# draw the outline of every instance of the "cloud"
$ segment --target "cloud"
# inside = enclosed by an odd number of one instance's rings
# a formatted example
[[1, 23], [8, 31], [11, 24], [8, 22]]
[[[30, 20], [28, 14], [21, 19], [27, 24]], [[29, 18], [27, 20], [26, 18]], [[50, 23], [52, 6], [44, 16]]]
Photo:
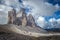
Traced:
[[48, 23], [45, 18], [41, 16], [37, 19], [37, 25], [38, 25], [42, 28], [46, 29], [49, 28], [60, 28], [60, 19], [50, 18]]
[[60, 24], [60, 19], [57, 19], [57, 23]]
[[60, 8], [60, 7], [57, 3], [55, 6], [57, 10], [58, 9]]
[[37, 15], [41, 16], [39, 15], [43, 16], [48, 15], [52, 15], [56, 10], [56, 8], [52, 5], [48, 4], [47, 6], [46, 3], [43, 1], [39, 0], [35, 1], [37, 0], [33, 1], [35, 0], [28, 1], [30, 0], [26, 1], [22, 1], [25, 3], [22, 3], [26, 6], [30, 6], [33, 7], [31, 14], [33, 15]]
[[50, 28], [60, 28], [60, 19], [51, 18], [49, 21], [51, 25]]
[[56, 20], [55, 18], [51, 18], [50, 20], [49, 18], [49, 22], [53, 23], [57, 21]]
[[57, 20], [57, 26], [56, 24], [57, 28], [60, 28], [60, 18], [58, 19]]
[[37, 25], [38, 25], [43, 28], [44, 28], [44, 27], [46, 23], [45, 18], [41, 16], [37, 19]]
[[57, 23], [55, 18], [50, 18], [52, 19], [49, 19], [50, 24], [51, 22], [51, 27], [55, 27]]
[[0, 24], [7, 24], [8, 20], [8, 14], [6, 12], [0, 11]]
[[8, 11], [12, 10], [12, 8], [8, 6], [4, 5], [1, 5], [0, 3], [0, 24], [7, 24], [8, 20]]
[[9, 6], [15, 9], [16, 9], [17, 13], [20, 9], [20, 5], [19, 0], [0, 0], [4, 2], [1, 4], [3, 4], [7, 6]]
[[9, 6], [3, 5], [0, 4], [0, 11], [6, 12], [7, 10], [7, 12], [13, 9], [13, 8]]
[[60, 19], [50, 18], [49, 21], [46, 21], [45, 17], [39, 16], [37, 20], [37, 25], [41, 27], [42, 28], [46, 29], [53, 28], [60, 28]]

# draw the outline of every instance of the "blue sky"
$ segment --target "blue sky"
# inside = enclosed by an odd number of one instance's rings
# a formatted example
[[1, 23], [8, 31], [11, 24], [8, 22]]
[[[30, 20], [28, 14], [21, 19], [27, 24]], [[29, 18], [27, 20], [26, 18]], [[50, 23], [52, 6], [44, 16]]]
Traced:
[[[25, 8], [25, 11], [27, 13], [27, 15], [32, 14], [33, 16], [37, 25], [43, 28], [45, 28], [47, 25], [46, 24], [48, 23], [48, 26], [50, 27], [50, 26], [53, 27], [57, 25], [59, 27], [58, 25], [60, 25], [60, 0], [2, 0], [2, 3], [1, 0], [0, 0], [0, 11], [5, 12], [8, 15], [7, 12], [8, 12], [8, 10], [11, 10], [12, 8], [15, 8], [18, 13], [20, 9], [22, 7], [22, 8]], [[4, 23], [8, 22], [6, 21], [8, 19], [6, 18], [7, 16], [6, 15], [4, 16], [6, 19]], [[0, 22], [0, 24], [3, 23], [3, 21]], [[3, 20], [3, 18], [1, 17], [2, 19], [1, 20]], [[55, 24], [57, 22], [57, 24]], [[53, 25], [54, 23], [55, 25]], [[7, 7], [7, 8], [6, 8]], [[1, 14], [1, 13], [0, 13]], [[1, 16], [1, 15], [0, 15]]]
[[60, 0], [47, 0], [48, 2], [54, 5], [58, 4], [60, 7]]

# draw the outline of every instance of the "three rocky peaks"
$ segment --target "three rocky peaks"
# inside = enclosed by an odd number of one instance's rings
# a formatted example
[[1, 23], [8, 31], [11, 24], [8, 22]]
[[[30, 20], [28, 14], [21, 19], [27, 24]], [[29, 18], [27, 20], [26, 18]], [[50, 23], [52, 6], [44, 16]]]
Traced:
[[24, 7], [23, 9], [22, 7], [21, 12], [18, 12], [23, 15], [20, 17], [16, 17], [16, 16], [18, 13], [17, 14], [15, 9], [13, 9], [10, 11], [8, 11], [8, 20], [9, 18], [8, 24], [13, 24], [18, 25], [27, 26], [36, 27], [35, 21], [32, 15], [30, 13], [28, 17], [27, 17]]

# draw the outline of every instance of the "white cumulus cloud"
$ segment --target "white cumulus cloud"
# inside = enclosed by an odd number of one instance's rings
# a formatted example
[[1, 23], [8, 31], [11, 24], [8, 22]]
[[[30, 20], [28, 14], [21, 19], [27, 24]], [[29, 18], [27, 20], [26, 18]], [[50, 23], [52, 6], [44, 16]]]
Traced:
[[59, 23], [60, 25], [60, 19], [57, 19], [57, 23]]
[[57, 25], [57, 19], [53, 18], [50, 18], [49, 21], [51, 25], [52, 28], [57, 28], [58, 23]]
[[45, 18], [41, 16], [37, 19], [37, 25], [38, 25], [43, 28], [44, 28], [44, 27], [46, 23]]
[[52, 18], [48, 21], [52, 23], [56, 22], [56, 19], [55, 18]]

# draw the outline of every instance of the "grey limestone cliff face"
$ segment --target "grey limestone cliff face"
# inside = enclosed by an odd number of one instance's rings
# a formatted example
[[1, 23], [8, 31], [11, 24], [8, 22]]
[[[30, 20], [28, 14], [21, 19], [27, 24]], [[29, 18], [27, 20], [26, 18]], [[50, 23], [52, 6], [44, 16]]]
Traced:
[[13, 24], [16, 19], [16, 10], [14, 9], [10, 10], [12, 11], [8, 11], [8, 20], [9, 18], [8, 24]]
[[27, 17], [26, 16], [25, 9], [22, 9], [22, 26], [26, 26], [27, 24]]
[[28, 23], [27, 24], [32, 27], [36, 27], [35, 21], [32, 15], [30, 13], [28, 17], [27, 16]]
[[22, 25], [22, 17], [20, 17], [16, 18], [16, 20], [14, 22], [14, 24], [20, 26], [18, 25]]

